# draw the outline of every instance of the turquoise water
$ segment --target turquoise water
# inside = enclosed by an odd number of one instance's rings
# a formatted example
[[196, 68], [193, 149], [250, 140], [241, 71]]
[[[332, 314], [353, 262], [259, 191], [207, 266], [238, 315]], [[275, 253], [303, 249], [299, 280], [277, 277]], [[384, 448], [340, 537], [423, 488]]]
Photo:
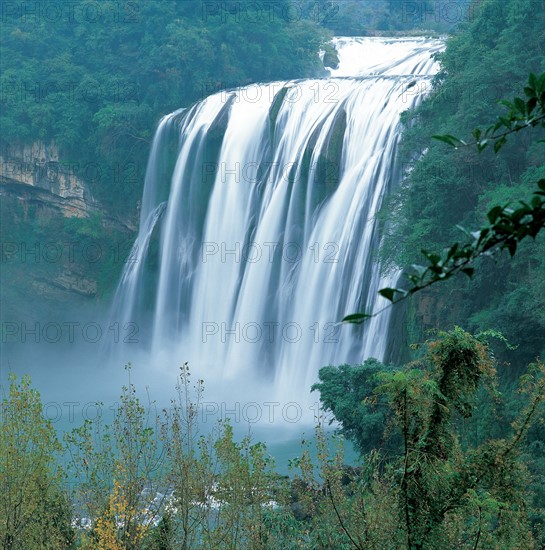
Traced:
[[[290, 461], [300, 456], [305, 448], [308, 449], [315, 465], [317, 462], [315, 441], [313, 435], [309, 435], [305, 441], [309, 443], [304, 446], [301, 442], [305, 435], [301, 437], [279, 442], [273, 442], [267, 447], [270, 454], [274, 457], [276, 466], [275, 470], [282, 475], [293, 475], [298, 472], [289, 466]], [[354, 466], [360, 464], [360, 459], [352, 444], [344, 440], [343, 444], [344, 460], [344, 464]], [[330, 442], [329, 446], [330, 452], [330, 456], [333, 456], [337, 448], [336, 443]]]

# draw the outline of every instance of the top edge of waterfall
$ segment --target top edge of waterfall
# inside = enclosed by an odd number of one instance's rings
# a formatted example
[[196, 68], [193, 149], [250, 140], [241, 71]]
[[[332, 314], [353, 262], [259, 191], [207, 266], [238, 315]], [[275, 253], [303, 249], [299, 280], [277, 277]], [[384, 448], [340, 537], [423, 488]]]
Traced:
[[[424, 35], [420, 36], [364, 37], [349, 37], [337, 36], [330, 41], [336, 48], [339, 58], [339, 64], [337, 68], [325, 67], [328, 74], [321, 77], [281, 80], [270, 82], [257, 82], [218, 90], [203, 98], [187, 108], [179, 109], [165, 116], [163, 120], [176, 118], [189, 112], [193, 106], [197, 105], [211, 97], [235, 93], [254, 87], [285, 87], [296, 86], [305, 82], [320, 82], [348, 80], [360, 80], [381, 78], [385, 79], [416, 78], [428, 79], [433, 78], [439, 69], [439, 63], [433, 59], [433, 55], [444, 50], [447, 37], [432, 37]], [[422, 65], [422, 59], [417, 66], [412, 64], [414, 58], [422, 53], [424, 48], [429, 55], [427, 66]]]
[[435, 36], [423, 34], [424, 35], [404, 36], [334, 36], [331, 41], [333, 43], [344, 41], [362, 42], [367, 41], [392, 42], [405, 42], [418, 41], [422, 42], [435, 40], [444, 42], [448, 39], [448, 35]]
[[434, 74], [438, 72], [440, 66], [436, 61], [429, 63], [413, 65], [414, 57], [421, 57], [423, 53], [431, 60], [434, 54], [445, 49], [445, 40], [440, 38], [423, 37], [337, 37], [331, 40], [337, 51], [339, 62], [338, 67], [327, 67], [331, 77], [355, 77], [368, 76]]

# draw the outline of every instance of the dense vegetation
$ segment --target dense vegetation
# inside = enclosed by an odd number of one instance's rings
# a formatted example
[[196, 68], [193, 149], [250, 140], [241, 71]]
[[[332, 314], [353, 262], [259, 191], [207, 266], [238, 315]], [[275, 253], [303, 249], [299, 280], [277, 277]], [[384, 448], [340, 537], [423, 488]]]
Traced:
[[144, 172], [152, 134], [160, 117], [217, 91], [256, 82], [318, 76], [322, 70], [317, 54], [334, 32], [345, 35], [413, 29], [448, 29], [469, 15], [462, 9], [442, 14], [434, 2], [407, 3], [389, 0], [357, 1], [306, 0], [299, 2], [284, 0], [262, 3], [250, 3], [233, 0], [218, 2], [151, 0], [131, 2], [104, 1], [91, 5], [84, 0], [76, 0], [68, 5], [64, 0], [52, 0], [40, 9], [24, 3], [7, 5], [3, 13], [3, 30], [1, 44], [2, 74], [0, 80], [2, 103], [0, 146], [53, 140], [60, 146], [61, 160], [69, 166], [78, 166], [77, 173], [91, 185], [93, 194], [116, 212], [133, 211], [141, 194]]
[[[466, 532], [463, 537], [469, 548], [534, 548], [534, 543], [542, 543], [545, 508], [544, 478], [545, 464], [543, 459], [545, 414], [542, 404], [545, 399], [545, 389], [541, 363], [530, 365], [516, 385], [501, 391], [498, 373], [501, 369], [487, 341], [497, 335], [491, 332], [472, 337], [456, 326], [450, 333], [439, 333], [437, 340], [418, 347], [419, 357], [403, 369], [382, 365], [371, 359], [356, 367], [324, 367], [320, 372], [320, 381], [312, 388], [319, 391], [325, 409], [332, 412], [344, 435], [355, 442], [364, 457], [374, 456], [379, 448], [380, 460], [389, 465], [396, 464], [402, 455], [406, 461], [400, 487], [407, 541], [405, 548], [457, 548], [455, 533]], [[501, 523], [516, 516], [526, 527], [511, 528], [508, 536]], [[532, 385], [536, 401], [531, 403], [521, 399], [526, 382]], [[450, 512], [456, 511], [465, 515], [466, 529], [451, 522]], [[493, 537], [484, 541], [479, 533], [483, 529], [493, 531]], [[470, 524], [475, 528], [473, 540], [466, 530]], [[533, 530], [536, 542], [527, 533], [525, 529]], [[480, 515], [488, 508], [489, 520]], [[517, 516], [523, 510], [527, 517]], [[483, 522], [491, 522], [485, 529]]]
[[[65, 250], [60, 261], [33, 260], [32, 271], [18, 253], [3, 257], [2, 318], [9, 321], [43, 317], [59, 310], [58, 298], [79, 305], [112, 294], [133, 239], [129, 229], [109, 224], [103, 211], [135, 226], [151, 139], [160, 117], [217, 91], [254, 82], [317, 76], [324, 70], [317, 53], [331, 35], [311, 14], [293, 13], [288, 0], [276, 0], [273, 10], [259, 15], [239, 10], [240, 2], [205, 3], [196, 1], [149, 0], [133, 2], [104, 1], [97, 2], [52, 0], [43, 5], [29, 2], [3, 4], [0, 50], [1, 68], [0, 153], [4, 159], [10, 158], [10, 147], [42, 141], [59, 145], [59, 163], [87, 183], [95, 199], [101, 200], [102, 210], [88, 220], [51, 215], [35, 200], [29, 205], [5, 196], [2, 201], [1, 241], [33, 249], [50, 243]], [[89, 293], [56, 291], [65, 273], [86, 278], [93, 289]], [[99, 261], [85, 259], [80, 252], [88, 243], [100, 250]], [[69, 261], [65, 246], [78, 238], [78, 255]]]
[[[373, 449], [364, 454], [361, 468], [344, 468], [342, 449], [330, 454], [323, 428], [316, 429], [318, 460], [312, 460], [307, 448], [293, 463], [293, 478], [278, 477], [264, 445], [246, 438], [236, 443], [230, 422], [220, 422], [214, 432], [203, 434], [198, 422], [204, 388], [201, 380], [192, 385], [187, 364], [182, 367], [176, 394], [169, 408], [158, 414], [153, 402], [141, 402], [131, 381], [124, 387], [111, 424], [98, 417], [65, 435], [63, 446], [57, 439], [52, 424], [42, 416], [40, 397], [27, 380], [11, 379], [9, 389], [3, 397], [0, 436], [0, 481], [5, 489], [0, 494], [0, 540], [4, 549], [71, 548], [122, 550], [193, 548], [260, 548], [378, 549], [497, 548], [517, 550], [537, 548], [543, 543], [544, 510], [533, 504], [544, 496], [536, 464], [526, 456], [531, 432], [537, 428], [545, 397], [545, 366], [538, 362], [529, 367], [527, 375], [520, 380], [518, 409], [493, 430], [474, 417], [484, 402], [496, 416], [505, 404], [497, 391], [495, 363], [486, 344], [458, 328], [448, 333], [439, 333], [435, 341], [427, 343], [421, 359], [399, 369], [385, 369], [375, 362], [363, 366], [373, 389], [364, 401], [355, 400], [356, 407], [380, 407], [384, 422], [373, 427], [384, 445], [365, 436], [361, 446]], [[339, 381], [345, 392], [352, 384], [359, 390], [357, 379]], [[61, 468], [63, 449], [67, 456]]]
[[94, 172], [90, 182], [94, 195], [119, 211], [133, 209], [141, 194], [144, 171], [152, 133], [161, 116], [222, 89], [260, 81], [297, 78], [318, 74], [320, 63], [317, 53], [328, 35], [316, 22], [290, 15], [288, 0], [277, 0], [273, 13], [264, 13], [250, 23], [248, 14], [236, 15], [238, 2], [207, 3], [152, 0], [122, 3], [108, 0], [91, 5], [83, 0], [72, 1], [69, 6], [62, 0], [47, 2], [47, 11], [39, 11], [33, 16], [29, 7], [14, 5], [4, 15], [1, 47], [2, 71], [1, 82], [3, 107], [0, 122], [2, 129], [2, 147], [14, 142], [55, 141], [60, 147], [62, 161], [80, 165], [80, 174], [86, 175], [82, 167], [91, 164], [99, 167], [100, 177]]
[[352, 36], [363, 35], [404, 33], [428, 31], [445, 32], [474, 16], [474, 7], [465, 0], [450, 0], [446, 2], [438, 2], [431, 0], [420, 0], [416, 2], [406, 2], [399, 0], [343, 0], [339, 1], [331, 0], [305, 0], [301, 3], [303, 13], [307, 16], [319, 21], [320, 24], [329, 29], [337, 36]]
[[[527, 84], [529, 72], [540, 74], [545, 71], [545, 10], [535, 10], [535, 3], [526, 0], [508, 1], [487, 0], [482, 6], [482, 14], [449, 40], [445, 53], [440, 56], [442, 69], [436, 79], [434, 93], [421, 107], [403, 118], [408, 127], [404, 139], [404, 157], [411, 169], [402, 188], [389, 204], [391, 233], [384, 248], [386, 256], [403, 266], [422, 263], [421, 249], [438, 251], [465, 238], [458, 225], [473, 230], [487, 223], [486, 213], [494, 206], [520, 200], [530, 202], [539, 180], [544, 178], [543, 145], [538, 142], [545, 132], [539, 128], [514, 134], [495, 155], [492, 146], [481, 153], [475, 148], [463, 147], [454, 150], [430, 139], [432, 135], [447, 134], [468, 138], [475, 127], [487, 126], [503, 114], [504, 109], [497, 105], [497, 101], [519, 95]], [[459, 278], [433, 288], [416, 298], [416, 310], [429, 310], [424, 328], [461, 323], [470, 330], [497, 329], [517, 348], [502, 356], [521, 368], [545, 351], [545, 291], [543, 274], [545, 270], [545, 237], [542, 233], [536, 239], [522, 243], [517, 255], [511, 260], [508, 253], [481, 261], [471, 281]], [[418, 158], [425, 149], [427, 154]]]
[[[60, 163], [85, 181], [110, 214], [134, 226], [153, 132], [160, 117], [221, 89], [262, 81], [322, 75], [323, 69], [317, 54], [334, 32], [340, 34], [368, 34], [415, 29], [444, 29], [457, 23], [464, 13], [435, 13], [437, 6], [431, 1], [408, 7], [402, 2], [384, 0], [302, 1], [277, 0], [257, 5], [233, 0], [218, 2], [155, 0], [124, 2], [109, 0], [99, 2], [52, 0], [43, 5], [23, 2], [4, 5], [0, 46], [1, 73], [0, 152], [7, 159], [14, 145], [54, 141], [60, 148]], [[2, 288], [3, 318], [11, 320], [55, 308], [55, 304], [32, 309], [38, 293], [51, 300], [59, 294], [50, 288], [64, 272], [85, 273], [96, 291], [85, 297], [73, 292], [67, 296], [78, 304], [112, 294], [132, 238], [129, 229], [121, 230], [98, 219], [62, 221], [41, 213], [39, 205], [21, 206], [20, 201], [4, 199], [2, 203], [1, 239], [5, 242], [25, 243], [28, 248], [43, 242], [69, 243], [75, 235], [98, 246], [103, 252], [99, 262], [90, 262], [78, 256], [78, 261], [53, 265], [42, 261], [33, 266], [32, 276], [16, 255], [5, 257], [4, 280], [14, 282]]]

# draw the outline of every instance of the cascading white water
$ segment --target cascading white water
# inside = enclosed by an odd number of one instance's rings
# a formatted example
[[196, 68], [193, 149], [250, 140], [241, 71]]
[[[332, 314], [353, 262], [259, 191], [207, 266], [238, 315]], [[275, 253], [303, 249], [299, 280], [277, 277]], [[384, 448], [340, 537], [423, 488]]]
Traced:
[[[148, 323], [152, 356], [170, 365], [188, 360], [205, 380], [242, 382], [254, 379], [267, 385], [267, 396], [295, 400], [307, 395], [321, 365], [355, 363], [371, 356], [383, 359], [388, 339], [389, 311], [371, 319], [363, 328], [336, 324], [344, 315], [358, 311], [376, 311], [385, 304], [376, 291], [393, 283], [393, 276], [382, 278], [374, 255], [380, 238], [375, 217], [387, 189], [402, 175], [396, 159], [400, 112], [415, 106], [429, 88], [429, 78], [438, 70], [432, 54], [443, 49], [443, 41], [432, 39], [336, 38], [340, 61], [331, 78], [256, 85], [215, 94], [187, 110], [164, 117], [156, 134], [146, 178], [140, 228], [131, 262], [127, 264], [115, 298], [113, 313], [116, 321]], [[164, 175], [168, 162], [159, 158], [174, 127], [178, 134], [177, 158], [171, 174]], [[149, 244], [156, 234], [159, 248], [152, 255]]]

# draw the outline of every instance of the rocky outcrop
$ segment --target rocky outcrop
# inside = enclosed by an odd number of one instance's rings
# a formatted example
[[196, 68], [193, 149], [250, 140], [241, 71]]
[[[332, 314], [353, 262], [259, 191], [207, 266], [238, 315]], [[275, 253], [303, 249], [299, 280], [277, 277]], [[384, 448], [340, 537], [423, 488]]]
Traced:
[[333, 48], [329, 50], [324, 53], [323, 61], [324, 67], [334, 69], [339, 69], [340, 61], [337, 50]]
[[48, 144], [38, 141], [30, 145], [14, 145], [4, 146], [0, 151], [0, 199], [5, 200], [14, 199], [26, 208], [30, 205], [36, 206], [41, 212], [41, 217], [51, 217], [56, 216], [86, 218], [94, 214], [99, 214], [104, 225], [113, 229], [132, 232], [136, 230], [137, 219], [122, 219], [106, 212], [99, 202], [94, 199], [87, 183], [79, 174], [96, 171], [96, 166], [80, 167], [78, 163], [68, 163], [59, 158], [59, 150], [54, 141]]
[[[1, 308], [0, 319], [10, 321], [44, 318], [66, 311], [78, 311], [99, 300], [117, 284], [124, 260], [125, 244], [132, 242], [137, 224], [136, 214], [132, 219], [125, 219], [106, 210], [92, 195], [86, 182], [77, 166], [64, 163], [59, 157], [58, 147], [53, 143], [36, 142], [31, 145], [11, 145], [0, 150], [0, 198], [2, 243], [0, 258], [3, 284], [0, 293]], [[91, 252], [101, 251], [100, 256], [95, 258]], [[83, 254], [81, 250], [87, 250], [89, 254]]]
[[54, 277], [48, 278], [39, 277], [39, 276], [33, 278], [33, 287], [40, 295], [58, 299], [66, 295], [66, 293], [74, 293], [83, 297], [92, 298], [96, 296], [97, 290], [97, 281], [85, 276], [85, 274], [70, 270], [64, 269]]
[[20, 184], [42, 191], [41, 200], [47, 200], [44, 192], [54, 195], [50, 199], [56, 208], [66, 217], [87, 217], [91, 211], [98, 209], [98, 204], [94, 200], [85, 181], [78, 175], [80, 168], [77, 164], [64, 162], [59, 159], [59, 150], [54, 141], [49, 144], [41, 142], [35, 142], [30, 145], [9, 145], [0, 152], [0, 182], [4, 184]]

